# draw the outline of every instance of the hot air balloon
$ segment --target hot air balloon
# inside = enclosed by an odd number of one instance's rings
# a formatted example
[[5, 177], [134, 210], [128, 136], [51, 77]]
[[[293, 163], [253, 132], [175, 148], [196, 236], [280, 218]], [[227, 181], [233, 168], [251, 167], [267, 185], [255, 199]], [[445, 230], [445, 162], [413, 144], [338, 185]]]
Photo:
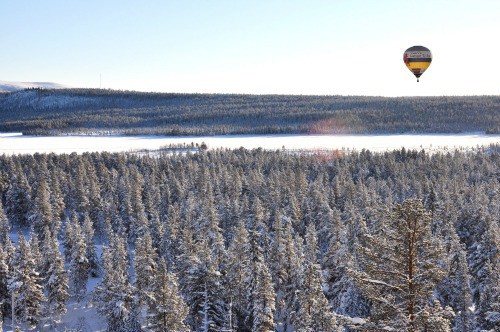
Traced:
[[428, 48], [421, 46], [414, 46], [407, 49], [404, 53], [403, 59], [407, 67], [417, 78], [417, 82], [419, 82], [419, 78], [426, 70], [429, 67], [432, 60], [432, 56], [431, 52]]

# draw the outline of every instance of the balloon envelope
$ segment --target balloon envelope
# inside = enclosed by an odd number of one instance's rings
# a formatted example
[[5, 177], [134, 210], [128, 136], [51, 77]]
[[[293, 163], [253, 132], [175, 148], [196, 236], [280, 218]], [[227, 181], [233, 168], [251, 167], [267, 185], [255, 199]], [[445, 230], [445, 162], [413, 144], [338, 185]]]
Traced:
[[432, 60], [432, 56], [431, 52], [428, 48], [421, 46], [414, 46], [407, 49], [404, 53], [403, 59], [408, 69], [417, 77], [417, 82], [419, 78], [426, 70], [429, 67]]

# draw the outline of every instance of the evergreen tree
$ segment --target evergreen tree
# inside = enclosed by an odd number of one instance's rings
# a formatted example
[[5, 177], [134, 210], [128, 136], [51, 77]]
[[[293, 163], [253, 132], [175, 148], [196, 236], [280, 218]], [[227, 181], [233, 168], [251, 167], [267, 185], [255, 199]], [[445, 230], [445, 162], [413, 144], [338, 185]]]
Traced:
[[130, 200], [131, 214], [128, 216], [130, 224], [129, 229], [129, 240], [131, 244], [135, 243], [136, 239], [143, 236], [149, 229], [149, 222], [146, 215], [144, 204], [142, 200], [142, 195], [144, 180], [142, 176], [138, 171], [136, 167], [131, 167], [131, 175]]
[[211, 255], [211, 251], [206, 241], [200, 243], [200, 245], [192, 268], [184, 272], [182, 287], [182, 292], [185, 296], [185, 299], [190, 309], [191, 324], [194, 329], [201, 331], [219, 331], [225, 324], [224, 320], [226, 312], [224, 299], [223, 297], [221, 273], [216, 268], [216, 264]]
[[455, 312], [455, 316], [453, 320], [453, 332], [461, 332], [472, 331], [474, 328], [474, 318], [471, 311], [472, 305], [472, 297], [470, 285], [470, 276], [464, 247], [461, 243], [452, 225], [444, 225], [449, 228], [448, 261], [448, 273], [438, 286], [438, 291], [444, 305], [448, 305], [452, 307]]
[[134, 259], [135, 281], [134, 285], [138, 298], [140, 306], [147, 304], [149, 300], [154, 294], [154, 280], [156, 272], [158, 256], [152, 246], [152, 240], [150, 235], [147, 232], [145, 235], [137, 240]]
[[325, 280], [327, 287], [325, 292], [332, 308], [337, 313], [353, 317], [363, 317], [369, 313], [369, 306], [366, 299], [361, 294], [358, 287], [355, 285], [353, 277], [348, 272], [349, 268], [355, 266], [354, 259], [348, 249], [347, 232], [340, 218], [340, 213], [335, 209], [332, 222], [328, 227], [329, 241], [327, 249], [322, 259], [324, 270]]
[[322, 278], [321, 269], [317, 261], [318, 247], [316, 234], [314, 224], [310, 224], [307, 228], [306, 235], [305, 257], [303, 269], [301, 275], [301, 281], [298, 299], [300, 309], [298, 310], [296, 322], [296, 330], [301, 331], [319, 331], [327, 332], [342, 331], [338, 325], [334, 314], [330, 309], [322, 288]]
[[70, 220], [68, 217], [64, 225], [63, 240], [63, 244], [65, 260], [69, 262], [70, 260], [71, 262], [71, 257], [75, 243], [75, 228], [78, 223], [78, 218], [75, 212]]
[[97, 310], [101, 315], [107, 319], [107, 331], [112, 332], [126, 331], [132, 309], [133, 301], [133, 289], [128, 278], [128, 271], [127, 255], [125, 247], [125, 241], [121, 240], [117, 236], [113, 236], [111, 244], [103, 249], [102, 261], [103, 273], [103, 280], [96, 286], [94, 294], [94, 303], [96, 304]]
[[29, 243], [30, 247], [31, 255], [35, 263], [35, 269], [37, 272], [41, 270], [42, 266], [43, 260], [42, 254], [40, 250], [40, 245], [38, 239], [36, 235], [30, 232], [30, 241]]
[[70, 273], [71, 285], [73, 294], [79, 303], [84, 297], [86, 293], [87, 282], [89, 277], [89, 262], [87, 258], [87, 246], [80, 225], [77, 223], [74, 227], [74, 242], [71, 250]]
[[11, 277], [9, 281], [9, 287], [11, 295], [15, 297], [15, 317], [18, 322], [25, 323], [32, 325], [36, 325], [40, 320], [42, 316], [42, 304], [45, 300], [39, 276], [36, 270], [36, 263], [31, 253], [30, 246], [21, 233], [19, 236], [19, 244], [16, 250], [12, 268]]
[[4, 246], [6, 242], [10, 240], [9, 236], [11, 227], [3, 208], [2, 201], [0, 198], [0, 246]]
[[81, 229], [86, 248], [86, 256], [89, 266], [90, 277], [95, 277], [99, 276], [99, 264], [95, 247], [94, 230], [94, 226], [88, 214], [84, 212], [83, 223]]
[[482, 331], [484, 330], [491, 331], [497, 331], [500, 327], [500, 273], [499, 269], [495, 269], [491, 263], [487, 261], [483, 269], [484, 277], [483, 275], [484, 280], [481, 291], [476, 312], [478, 323]]
[[53, 232], [57, 230], [57, 226], [54, 222], [53, 217], [53, 213], [51, 204], [50, 199], [50, 191], [48, 183], [46, 178], [40, 174], [38, 179], [35, 185], [35, 189], [33, 193], [34, 203], [30, 212], [29, 220], [30, 224], [38, 238], [42, 243], [44, 240], [43, 236], [44, 234], [44, 228], [47, 226]]
[[249, 234], [243, 222], [239, 222], [234, 228], [233, 234], [233, 238], [229, 246], [228, 251], [227, 292], [226, 297], [229, 301], [231, 320], [231, 326], [229, 327], [239, 331], [249, 331], [246, 324], [249, 314], [247, 310], [249, 306], [247, 302], [247, 294], [249, 271], [249, 266], [250, 262], [247, 250], [249, 247]]
[[150, 234], [152, 241], [152, 246], [156, 252], [157, 256], [167, 259], [172, 263], [173, 258], [170, 254], [170, 244], [167, 235], [165, 231], [165, 225], [161, 221], [158, 213], [154, 212], [151, 217], [150, 226]]
[[7, 192], [6, 199], [6, 206], [5, 206], [7, 215], [12, 225], [23, 228], [27, 228], [29, 224], [28, 220], [30, 211], [32, 207], [31, 188], [21, 166], [20, 165], [15, 167], [15, 174], [12, 174], [11, 179], [11, 185]]
[[53, 223], [56, 228], [52, 230], [51, 234], [52, 233], [57, 237], [59, 233], [61, 224], [64, 217], [65, 203], [64, 198], [64, 194], [62, 190], [60, 182], [64, 180], [64, 174], [58, 167], [56, 170], [51, 172], [51, 180], [50, 201], [52, 209], [53, 215], [52, 219]]
[[277, 324], [286, 331], [292, 328], [295, 320], [297, 305], [297, 296], [296, 292], [299, 288], [299, 277], [300, 267], [299, 254], [295, 246], [291, 221], [287, 218], [283, 218], [284, 226], [280, 220], [275, 221], [275, 226], [274, 241], [272, 246], [273, 252], [271, 260], [271, 269], [274, 281], [276, 296], [276, 308]]
[[74, 185], [72, 188], [72, 193], [71, 198], [73, 203], [71, 207], [78, 215], [82, 215], [89, 212], [90, 208], [89, 194], [89, 190], [87, 178], [87, 172], [85, 163], [82, 157], [76, 160], [77, 162], [73, 177], [74, 179]]
[[441, 245], [437, 238], [431, 234], [431, 216], [425, 209], [421, 201], [417, 199], [408, 199], [401, 204], [396, 205], [392, 213], [378, 229], [380, 233], [366, 236], [367, 247], [359, 248], [360, 264], [363, 270], [355, 272], [356, 282], [365, 296], [373, 302], [371, 317], [374, 321], [379, 323], [379, 328], [386, 326], [400, 330], [417, 331], [421, 327], [421, 317], [425, 312], [437, 283], [444, 277], [445, 273], [441, 266], [444, 261], [444, 253]]
[[224, 239], [222, 235], [222, 231], [220, 227], [220, 219], [217, 211], [214, 206], [212, 190], [212, 187], [209, 182], [206, 186], [206, 192], [202, 206], [202, 209], [196, 221], [196, 230], [198, 231], [199, 237], [207, 241], [208, 246], [211, 248], [212, 256], [214, 260], [215, 268], [219, 271], [221, 271], [225, 263], [226, 255], [224, 243]]
[[252, 331], [263, 332], [267, 332], [274, 331], [275, 327], [274, 319], [275, 309], [275, 299], [276, 295], [274, 291], [270, 273], [268, 268], [264, 261], [262, 249], [259, 244], [260, 233], [252, 229], [249, 235], [248, 253], [250, 259], [247, 298], [249, 317], [252, 320], [248, 322], [252, 327]]
[[451, 332], [450, 321], [454, 315], [453, 311], [449, 306], [443, 309], [439, 301], [435, 299], [433, 305], [434, 306], [429, 305], [422, 309], [416, 320], [416, 326], [419, 326], [419, 330], [423, 331], [436, 332]]
[[7, 316], [9, 307], [7, 305], [10, 301], [9, 291], [8, 288], [9, 282], [8, 278], [10, 273], [9, 268], [6, 261], [7, 258], [4, 251], [0, 244], [0, 320], [3, 316]]
[[482, 224], [483, 231], [478, 242], [474, 243], [471, 247], [472, 252], [469, 256], [471, 270], [473, 277], [472, 279], [474, 288], [473, 297], [477, 305], [477, 309], [475, 313], [479, 329], [489, 329], [493, 326], [500, 324], [500, 300], [498, 292], [494, 296], [496, 289], [497, 291], [500, 278], [499, 272], [500, 268], [499, 252], [500, 244], [500, 226], [487, 216]]
[[161, 260], [159, 268], [155, 271], [154, 284], [154, 290], [150, 298], [149, 307], [149, 311], [152, 324], [148, 326], [148, 330], [156, 332], [183, 331], [189, 331], [188, 327], [184, 323], [187, 317], [189, 310], [179, 293], [177, 281], [175, 275], [167, 272], [165, 260]]
[[64, 261], [59, 251], [57, 238], [50, 236], [50, 232], [46, 226], [44, 238], [46, 242], [43, 248], [43, 256], [44, 260], [43, 267], [44, 287], [46, 291], [47, 302], [45, 314], [56, 321], [66, 312], [66, 301], [70, 298], [69, 289], [69, 279], [67, 271], [64, 270]]

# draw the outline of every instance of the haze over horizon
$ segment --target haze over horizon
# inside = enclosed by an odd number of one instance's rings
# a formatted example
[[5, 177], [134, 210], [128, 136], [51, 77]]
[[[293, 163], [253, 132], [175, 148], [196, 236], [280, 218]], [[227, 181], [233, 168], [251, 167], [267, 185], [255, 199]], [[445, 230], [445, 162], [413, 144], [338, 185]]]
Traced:
[[[15, 82], [54, 82], [65, 86], [163, 92], [272, 94], [325, 95], [431, 96], [440, 95], [500, 95], [500, 68], [492, 63], [492, 57], [500, 52], [500, 46], [496, 41], [500, 28], [497, 15], [500, 11], [500, 2], [487, 0], [477, 3], [466, 1], [434, 1], [424, 0], [417, 2], [386, 1], [316, 2], [259, 1], [250, 3], [230, 1], [199, 2], [193, 1], [150, 1], [147, 6], [131, 1], [105, 1], [67, 2], [60, 0], [42, 1], [0, 2], [0, 12], [4, 13], [0, 23], [2, 45], [5, 52], [0, 52], [0, 80]], [[403, 50], [414, 45], [424, 45], [433, 51], [433, 63], [418, 83], [402, 62]]]

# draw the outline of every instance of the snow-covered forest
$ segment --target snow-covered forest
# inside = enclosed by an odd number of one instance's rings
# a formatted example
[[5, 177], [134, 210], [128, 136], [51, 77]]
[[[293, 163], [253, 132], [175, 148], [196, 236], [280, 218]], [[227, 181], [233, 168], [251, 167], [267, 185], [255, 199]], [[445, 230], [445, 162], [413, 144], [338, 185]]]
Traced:
[[[500, 155], [498, 145], [479, 152], [429, 153], [403, 150], [380, 154], [363, 151], [346, 155], [306, 155], [258, 150], [202, 150], [196, 153], [156, 156], [102, 153], [61, 155], [49, 154], [0, 156], [0, 302], [4, 327], [11, 324], [14, 303], [14, 319], [19, 329], [83, 331], [90, 330], [85, 322], [92, 314], [102, 320], [101, 330], [116, 331], [383, 331], [496, 331], [500, 325], [499, 259], [500, 229]], [[85, 308], [76, 323], [67, 323], [73, 307]]]
[[0, 131], [40, 135], [55, 135], [69, 133], [118, 133], [134, 135], [147, 134], [174, 136], [185, 135], [259, 134], [363, 134], [386, 133], [448, 133], [467, 132], [500, 133], [500, 98], [496, 96], [411, 97], [322, 96], [258, 95], [202, 94], [146, 93], [142, 92], [89, 89], [62, 89], [58, 90], [29, 89], [8, 93], [0, 93]]

